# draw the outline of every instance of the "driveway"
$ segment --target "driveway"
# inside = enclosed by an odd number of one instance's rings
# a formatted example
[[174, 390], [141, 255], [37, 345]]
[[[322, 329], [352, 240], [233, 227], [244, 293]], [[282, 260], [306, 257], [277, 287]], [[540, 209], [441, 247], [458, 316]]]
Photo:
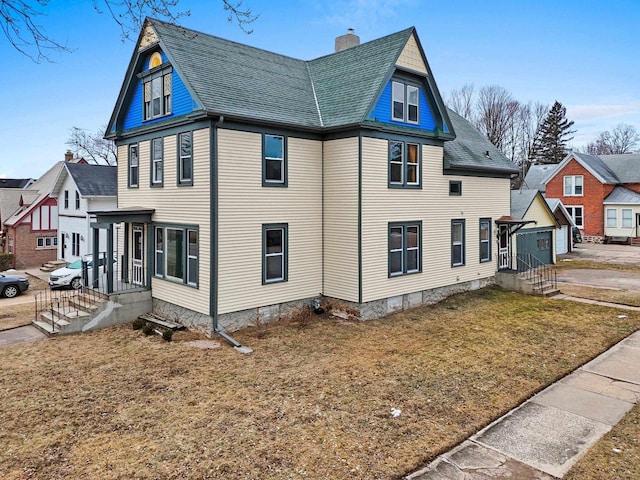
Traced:
[[576, 244], [572, 253], [558, 256], [560, 261], [583, 260], [587, 260], [601, 263], [620, 264], [635, 264], [640, 265], [640, 247], [628, 245], [604, 244], [586, 243]]
[[[557, 280], [561, 282], [622, 290], [640, 291], [640, 273], [610, 269], [605, 270], [583, 269], [579, 268], [573, 269], [559, 270]], [[584, 260], [606, 264], [631, 264], [640, 265], [640, 247], [625, 245], [611, 245], [584, 243], [577, 246], [572, 253], [558, 256], [558, 263], [568, 267], [571, 261]]]

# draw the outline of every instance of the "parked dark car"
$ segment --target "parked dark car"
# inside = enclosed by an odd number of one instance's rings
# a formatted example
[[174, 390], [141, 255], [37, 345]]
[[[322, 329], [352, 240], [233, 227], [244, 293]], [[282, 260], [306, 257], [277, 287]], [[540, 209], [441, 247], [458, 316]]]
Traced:
[[15, 275], [10, 275], [0, 274], [0, 292], [4, 297], [8, 298], [12, 298], [24, 292], [28, 289], [29, 285], [28, 278], [23, 276]]
[[580, 231], [577, 227], [572, 227], [572, 239], [574, 244], [578, 243], [582, 243], [582, 237]]

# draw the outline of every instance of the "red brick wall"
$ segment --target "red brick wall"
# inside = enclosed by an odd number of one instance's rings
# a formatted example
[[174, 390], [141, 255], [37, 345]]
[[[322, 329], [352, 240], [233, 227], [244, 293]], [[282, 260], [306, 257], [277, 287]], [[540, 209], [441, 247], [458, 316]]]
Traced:
[[57, 230], [43, 231], [37, 231], [31, 232], [31, 224], [23, 224], [9, 230], [9, 235], [14, 235], [14, 246], [15, 268], [20, 269], [38, 267], [47, 262], [52, 261], [57, 259], [57, 247], [49, 248], [37, 248], [37, 237], [53, 237], [57, 236]]
[[627, 184], [624, 184], [624, 188], [625, 187], [638, 193], [640, 193], [640, 184], [638, 183], [631, 183]]
[[[584, 218], [583, 234], [586, 236], [604, 236], [604, 217], [603, 200], [613, 190], [614, 185], [603, 184], [579, 163], [574, 158], [546, 184], [546, 196], [550, 198], [560, 198], [565, 206], [570, 206], [574, 205], [583, 206]], [[583, 175], [583, 196], [563, 196], [564, 177], [570, 175]]]

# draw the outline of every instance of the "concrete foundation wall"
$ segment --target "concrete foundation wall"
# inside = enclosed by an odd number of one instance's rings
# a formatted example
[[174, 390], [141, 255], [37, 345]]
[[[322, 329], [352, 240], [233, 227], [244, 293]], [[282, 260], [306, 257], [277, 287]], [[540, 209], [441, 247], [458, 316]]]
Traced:
[[140, 315], [151, 312], [152, 308], [152, 304], [151, 291], [141, 291], [139, 292], [127, 293], [110, 295], [109, 299], [103, 306], [100, 312], [94, 316], [91, 320], [82, 327], [82, 332], [99, 329], [122, 324], [130, 322], [134, 320]]
[[431, 305], [439, 302], [452, 295], [469, 291], [480, 289], [495, 283], [495, 276], [464, 282], [442, 287], [395, 296], [360, 304], [326, 297], [323, 302], [323, 307], [330, 309], [331, 313], [342, 318], [356, 320], [370, 320], [382, 317], [397, 312], [424, 305]]
[[506, 290], [519, 292], [530, 295], [535, 294], [534, 289], [532, 284], [521, 279], [517, 273], [513, 272], [497, 272], [495, 278], [495, 283]]

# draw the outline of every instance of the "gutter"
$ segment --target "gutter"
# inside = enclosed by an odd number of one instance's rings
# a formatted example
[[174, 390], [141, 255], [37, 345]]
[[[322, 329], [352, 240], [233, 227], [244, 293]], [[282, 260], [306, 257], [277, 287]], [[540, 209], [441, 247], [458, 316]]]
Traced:
[[216, 293], [213, 297], [212, 328], [212, 332], [220, 336], [230, 344], [237, 351], [241, 353], [248, 354], [254, 352], [250, 347], [244, 346], [229, 335], [219, 328], [218, 322], [217, 305], [218, 272], [217, 241], [218, 233], [217, 225], [218, 213], [217, 209], [218, 193], [217, 182], [218, 178], [217, 171], [217, 129], [224, 121], [224, 116], [220, 115], [217, 121], [212, 124], [212, 129], [211, 140], [212, 144], [210, 147], [214, 154], [215, 162], [211, 162], [215, 165], [215, 170], [211, 176], [211, 184], [210, 189], [215, 187], [215, 204], [211, 207], [215, 209], [212, 215], [212, 226], [215, 230], [213, 237], [215, 242], [214, 257], [212, 263], [214, 270], [214, 286]]

